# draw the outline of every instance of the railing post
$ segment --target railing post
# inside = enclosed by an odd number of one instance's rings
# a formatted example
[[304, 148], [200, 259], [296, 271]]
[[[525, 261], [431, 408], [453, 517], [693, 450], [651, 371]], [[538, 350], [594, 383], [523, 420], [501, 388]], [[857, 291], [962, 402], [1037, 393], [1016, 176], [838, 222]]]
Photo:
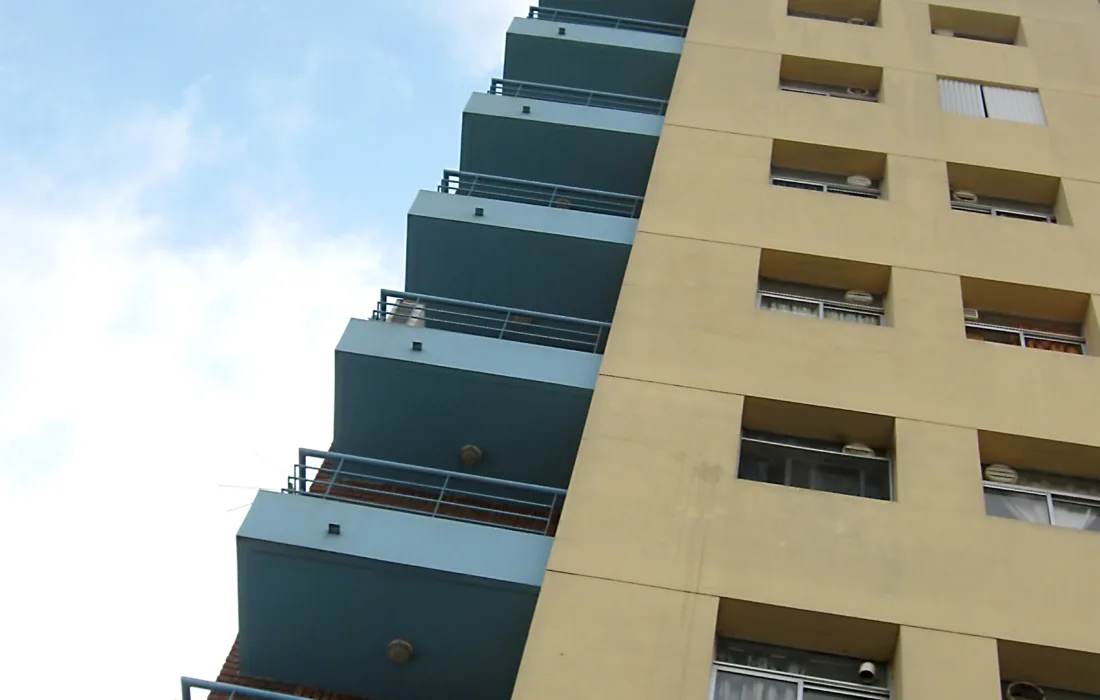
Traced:
[[433, 511], [433, 517], [437, 517], [442, 502], [446, 492], [447, 487], [449, 483], [450, 475], [448, 474], [444, 479], [443, 485], [440, 488], [439, 496], [436, 501], [435, 507]]
[[512, 311], [507, 311], [504, 318], [500, 332], [497, 339], [503, 339], [505, 332], [506, 332], [508, 323], [511, 317]]
[[182, 700], [191, 700], [190, 685], [186, 679], [181, 679], [181, 694]]
[[595, 344], [593, 350], [594, 353], [598, 353], [601, 340], [602, 340], [602, 333], [605, 327], [601, 325], [598, 327]]
[[306, 493], [307, 489], [308, 471], [303, 459], [301, 464], [297, 465], [298, 477], [298, 481], [297, 490], [301, 493]]
[[345, 459], [341, 457], [338, 462], [335, 470], [331, 475], [324, 494], [324, 498], [329, 498], [332, 487], [340, 473]]
[[557, 501], [557, 493], [553, 493], [552, 499], [543, 534], [549, 537], [549, 533], [552, 522]]

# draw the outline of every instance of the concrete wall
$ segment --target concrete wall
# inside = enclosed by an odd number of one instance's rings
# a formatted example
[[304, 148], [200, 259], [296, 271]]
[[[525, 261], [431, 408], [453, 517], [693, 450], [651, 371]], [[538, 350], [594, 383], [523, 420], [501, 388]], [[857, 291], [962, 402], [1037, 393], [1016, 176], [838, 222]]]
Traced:
[[[878, 651], [892, 658], [895, 699], [998, 698], [1000, 673], [1100, 693], [1100, 606], [1093, 604], [1100, 563], [1100, 536], [987, 517], [981, 494], [979, 435], [1012, 435], [1076, 445], [1073, 451], [1094, 456], [1100, 448], [1100, 359], [966, 341], [961, 320], [964, 291], [993, 280], [1020, 302], [1056, 313], [1082, 308], [1086, 334], [1097, 335], [1100, 287], [1100, 7], [1092, 0], [1005, 0], [995, 11], [1021, 16], [1025, 47], [931, 36], [926, 2], [883, 0], [878, 28], [786, 17], [784, 0], [697, 0], [617, 313], [514, 697], [526, 700], [568, 696], [702, 700], [708, 693], [710, 644], [716, 631], [744, 630], [761, 641]], [[736, 480], [739, 427], [746, 398], [778, 400], [893, 418], [896, 502], [882, 502]], [[888, 327], [868, 327], [757, 311], [754, 296], [763, 248], [889, 267]], [[1048, 225], [950, 211], [946, 162], [1059, 177], [1070, 224]], [[886, 199], [874, 201], [773, 187], [768, 184], [773, 138], [886, 154]], [[1049, 125], [1035, 126], [941, 113], [936, 75], [1038, 88]], [[783, 54], [883, 67], [882, 102], [875, 104], [779, 92], [776, 84]]]

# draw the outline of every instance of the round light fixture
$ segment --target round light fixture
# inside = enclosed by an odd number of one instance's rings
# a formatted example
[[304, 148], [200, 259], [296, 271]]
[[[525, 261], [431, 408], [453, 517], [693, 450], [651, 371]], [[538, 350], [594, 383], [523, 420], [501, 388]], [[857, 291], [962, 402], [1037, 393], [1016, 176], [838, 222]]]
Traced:
[[403, 664], [409, 661], [413, 655], [413, 646], [408, 641], [401, 639], [394, 639], [387, 644], [386, 651], [387, 658], [394, 664]]
[[476, 466], [482, 462], [484, 456], [482, 450], [477, 445], [467, 444], [462, 447], [459, 454], [460, 460], [463, 467], [470, 468]]

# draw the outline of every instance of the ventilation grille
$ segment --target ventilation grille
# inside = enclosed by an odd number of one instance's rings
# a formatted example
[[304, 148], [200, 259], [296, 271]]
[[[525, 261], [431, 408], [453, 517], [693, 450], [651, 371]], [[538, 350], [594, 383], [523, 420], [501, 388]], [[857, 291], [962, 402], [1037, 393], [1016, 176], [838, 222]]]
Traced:
[[996, 483], [1011, 484], [1016, 484], [1018, 480], [1018, 474], [1016, 470], [1004, 464], [992, 464], [984, 467], [984, 478], [988, 481]]
[[847, 455], [865, 457], [875, 457], [877, 456], [874, 450], [865, 444], [859, 443], [848, 443], [842, 449], [842, 453]]

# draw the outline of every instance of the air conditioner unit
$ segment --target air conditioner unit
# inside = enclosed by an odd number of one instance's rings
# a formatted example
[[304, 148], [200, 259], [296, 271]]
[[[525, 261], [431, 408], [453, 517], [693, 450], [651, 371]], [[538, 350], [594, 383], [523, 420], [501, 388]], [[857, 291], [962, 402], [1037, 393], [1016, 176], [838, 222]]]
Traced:
[[980, 316], [980, 313], [978, 309], [970, 308], [964, 308], [963, 313], [964, 319], [969, 320], [979, 320]]
[[1007, 700], [1045, 700], [1045, 693], [1041, 687], [1027, 682], [1012, 682], [1007, 688], [1005, 693]]
[[861, 290], [847, 290], [844, 295], [844, 300], [849, 303], [864, 305], [872, 305], [874, 302], [874, 297], [871, 293]]
[[863, 457], [875, 457], [877, 456], [874, 450], [865, 444], [859, 443], [848, 443], [843, 446], [842, 451], [843, 454], [847, 455]]
[[956, 190], [952, 192], [952, 199], [961, 202], [974, 203], [978, 201], [978, 196], [973, 192], [962, 190]]
[[1013, 468], [1003, 464], [990, 464], [984, 468], [983, 473], [985, 480], [997, 483], [1012, 484], [1016, 484], [1018, 480], [1018, 472]]
[[846, 183], [851, 186], [856, 187], [868, 188], [872, 186], [873, 182], [871, 178], [863, 175], [851, 175], [846, 178]]
[[859, 17], [848, 18], [847, 23], [855, 25], [867, 25], [867, 21], [864, 19]]
[[422, 327], [424, 326], [425, 307], [423, 303], [416, 302], [412, 300], [402, 298], [397, 300], [392, 309], [387, 315], [386, 321], [390, 323], [398, 323], [409, 326]]

